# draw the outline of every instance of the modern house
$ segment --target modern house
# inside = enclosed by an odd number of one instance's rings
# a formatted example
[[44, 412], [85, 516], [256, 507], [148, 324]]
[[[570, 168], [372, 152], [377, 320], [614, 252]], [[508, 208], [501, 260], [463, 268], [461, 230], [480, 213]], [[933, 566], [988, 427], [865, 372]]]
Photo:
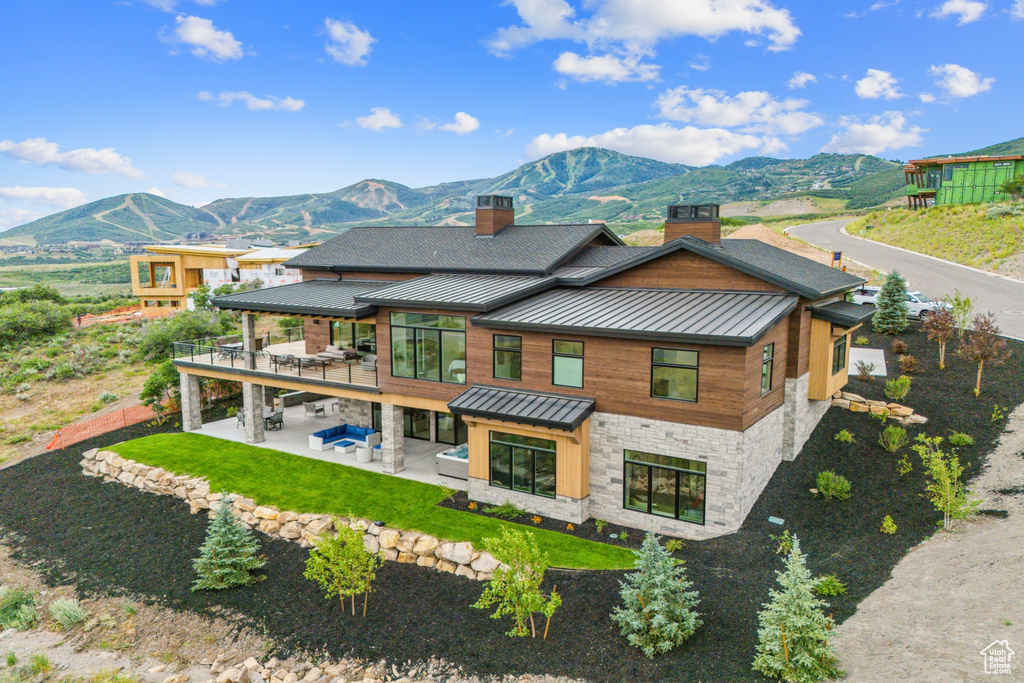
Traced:
[[[477, 198], [476, 227], [357, 227], [285, 263], [301, 272], [303, 282], [221, 297], [214, 304], [242, 314], [243, 350], [220, 355], [204, 340], [176, 344], [174, 361], [181, 375], [184, 429], [200, 429], [199, 376], [241, 382], [247, 441], [264, 440], [261, 412], [265, 386], [337, 397], [341, 422], [379, 430], [384, 473], [401, 472], [409, 438], [468, 445], [467, 488], [471, 499], [498, 504], [509, 501], [526, 510], [577, 524], [591, 517], [696, 540], [736, 531], [780, 462], [794, 459], [848, 376], [850, 335], [872, 311], [845, 302], [845, 293], [863, 282], [860, 278], [755, 240], [722, 239], [717, 205], [669, 206], [663, 246], [629, 247], [603, 225], [516, 225], [510, 197], [482, 196]], [[305, 334], [301, 357], [258, 348], [253, 318], [269, 314], [304, 318]], [[324, 359], [328, 346], [342, 358]]]
[[1024, 156], [1012, 156], [990, 156], [934, 158], [910, 161], [904, 167], [908, 208], [926, 208], [930, 205], [989, 203], [1007, 199], [1001, 188], [1003, 183], [1024, 174]]
[[153, 245], [143, 247], [146, 253], [130, 256], [133, 295], [140, 299], [143, 317], [161, 317], [173, 315], [190, 307], [189, 295], [203, 285], [215, 288], [224, 284], [249, 282], [259, 279], [265, 287], [301, 282], [301, 273], [298, 269], [288, 268], [282, 264], [305, 250], [294, 248], [255, 247], [247, 243], [238, 245], [230, 244], [226, 245]]

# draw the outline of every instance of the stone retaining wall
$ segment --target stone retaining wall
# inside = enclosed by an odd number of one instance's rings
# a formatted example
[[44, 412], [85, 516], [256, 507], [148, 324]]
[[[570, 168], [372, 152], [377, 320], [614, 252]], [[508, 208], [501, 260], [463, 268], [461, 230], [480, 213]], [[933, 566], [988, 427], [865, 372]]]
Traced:
[[905, 425], [917, 425], [924, 424], [929, 420], [924, 416], [915, 413], [912, 408], [897, 403], [866, 399], [860, 395], [840, 391], [833, 395], [831, 405], [840, 408], [846, 409], [852, 412], [860, 412], [878, 415], [886, 414], [887, 418]]
[[287, 540], [308, 548], [320, 534], [334, 531], [335, 520], [363, 531], [364, 544], [368, 552], [381, 555], [385, 560], [417, 565], [481, 581], [489, 580], [500, 564], [491, 554], [475, 550], [470, 542], [452, 542], [417, 532], [385, 527], [372, 520], [278, 510], [274, 507], [257, 505], [252, 499], [237, 495], [210, 491], [209, 482], [203, 478], [180, 475], [120, 457], [116, 452], [93, 449], [84, 453], [81, 465], [85, 476], [102, 477], [104, 481], [122, 483], [150, 493], [175, 496], [188, 503], [193, 514], [206, 510], [211, 515], [226, 501], [230, 501], [233, 511], [242, 523], [267, 535]]

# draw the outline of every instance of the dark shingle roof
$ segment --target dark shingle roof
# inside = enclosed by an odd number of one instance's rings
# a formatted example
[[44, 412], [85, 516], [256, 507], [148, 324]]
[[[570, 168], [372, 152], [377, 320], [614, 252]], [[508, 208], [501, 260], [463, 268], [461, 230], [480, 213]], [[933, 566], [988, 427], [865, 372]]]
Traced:
[[618, 239], [602, 225], [511, 225], [488, 237], [477, 237], [473, 227], [360, 227], [354, 228], [286, 262], [285, 267], [333, 268], [355, 271], [400, 272], [496, 273], [510, 275], [546, 275], [597, 236], [603, 233], [613, 240]]
[[847, 327], [852, 327], [873, 316], [875, 312], [874, 307], [855, 304], [844, 301], [837, 301], [824, 305], [809, 308], [813, 317]]
[[539, 392], [480, 385], [474, 385], [448, 403], [449, 410], [457, 414], [489, 418], [573, 431], [594, 411], [594, 398], [568, 396]]
[[357, 302], [386, 306], [401, 306], [406, 305], [475, 311], [489, 311], [556, 285], [555, 277], [440, 274], [413, 279], [382, 288], [356, 297]]
[[586, 288], [557, 288], [496, 311], [472, 317], [472, 324], [487, 328], [532, 330], [642, 339], [738, 346], [751, 346], [797, 306], [798, 298], [784, 294], [741, 292], [685, 291], [677, 290]]
[[219, 308], [235, 310], [327, 316], [332, 317], [361, 317], [375, 314], [377, 306], [355, 302], [355, 296], [382, 288], [386, 283], [377, 282], [346, 282], [318, 279], [239, 293], [213, 298], [212, 303]]
[[575, 256], [567, 261], [564, 265], [568, 267], [586, 267], [599, 266], [603, 267], [615, 265], [634, 258], [641, 254], [650, 253], [659, 249], [659, 247], [609, 246], [588, 246], [582, 250]]

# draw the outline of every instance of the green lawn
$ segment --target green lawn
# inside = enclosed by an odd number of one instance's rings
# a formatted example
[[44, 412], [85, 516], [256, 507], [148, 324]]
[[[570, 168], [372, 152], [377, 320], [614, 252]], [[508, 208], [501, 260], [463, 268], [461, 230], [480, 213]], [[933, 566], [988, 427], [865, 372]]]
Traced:
[[[483, 538], [496, 535], [505, 521], [436, 506], [445, 496], [445, 490], [436, 486], [285, 453], [191, 433], [153, 435], [109, 447], [123, 457], [176, 473], [207, 478], [213, 491], [223, 490], [250, 497], [258, 503], [301, 513], [330, 513], [382, 520], [390, 527], [413, 530], [454, 541], [469, 541], [481, 548]], [[540, 549], [548, 552], [554, 566], [593, 569], [616, 569], [633, 567], [634, 554], [622, 548], [580, 539], [564, 534], [533, 528]]]

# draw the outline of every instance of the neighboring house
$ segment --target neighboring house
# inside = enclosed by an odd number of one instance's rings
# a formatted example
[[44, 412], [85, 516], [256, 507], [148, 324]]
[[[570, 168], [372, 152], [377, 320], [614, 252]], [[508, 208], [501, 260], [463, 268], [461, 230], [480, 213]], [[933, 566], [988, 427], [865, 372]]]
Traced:
[[1008, 199], [1001, 189], [1002, 183], [1024, 174], [1024, 156], [1009, 156], [953, 157], [916, 160], [908, 162], [904, 168], [908, 209], [925, 208], [931, 205], [990, 203]]
[[277, 286], [301, 281], [300, 271], [282, 266], [285, 261], [303, 252], [303, 248], [257, 248], [247, 245], [153, 245], [144, 247], [145, 253], [131, 256], [132, 295], [140, 298], [143, 317], [164, 317], [191, 308], [190, 293], [204, 285], [214, 288], [227, 284], [261, 280], [265, 286]]
[[[578, 524], [590, 517], [697, 540], [736, 531], [781, 461], [794, 459], [848, 376], [850, 335], [872, 311], [843, 301], [846, 293], [864, 280], [756, 240], [722, 240], [717, 205], [670, 207], [662, 247], [628, 247], [603, 225], [515, 225], [511, 197], [479, 196], [475, 227], [356, 227], [285, 263], [302, 271], [302, 283], [219, 297], [216, 306], [241, 312], [246, 352], [218, 362], [207, 345], [176, 344], [175, 363], [182, 376], [183, 428], [200, 428], [198, 376], [241, 381], [247, 441], [262, 441], [262, 386], [339, 397], [341, 420], [381, 430], [383, 471], [395, 474], [403, 469], [406, 438], [468, 445], [468, 493], [473, 500], [496, 503], [510, 501], [529, 511]], [[306, 360], [255, 352], [253, 317], [267, 313], [304, 318]], [[330, 346], [348, 349], [346, 362], [317, 363], [314, 355]]]

